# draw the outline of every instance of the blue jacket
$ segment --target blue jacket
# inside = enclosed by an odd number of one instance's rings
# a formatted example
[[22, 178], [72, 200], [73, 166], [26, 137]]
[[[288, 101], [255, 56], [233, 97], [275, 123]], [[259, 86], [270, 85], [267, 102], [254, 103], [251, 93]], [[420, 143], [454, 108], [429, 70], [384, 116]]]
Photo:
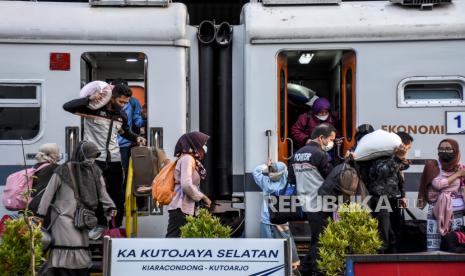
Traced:
[[262, 189], [263, 193], [263, 204], [261, 212], [261, 222], [267, 224], [271, 224], [269, 220], [269, 214], [268, 209], [266, 205], [266, 196], [267, 196], [277, 191], [282, 189], [286, 186], [287, 182], [287, 177], [288, 173], [285, 164], [281, 162], [277, 162], [278, 171], [286, 170], [282, 176], [279, 181], [271, 181], [270, 177], [264, 174], [264, 170], [268, 167], [265, 165], [260, 165], [254, 169], [253, 174], [254, 179], [257, 185]]
[[[122, 110], [127, 114], [127, 118], [129, 129], [132, 129], [133, 125], [138, 128], [142, 127], [146, 124], [146, 120], [143, 119], [141, 113], [141, 106], [139, 102], [136, 98], [131, 97], [128, 104], [125, 105]], [[118, 143], [120, 147], [127, 147], [131, 146], [132, 142], [124, 138], [120, 135], [118, 135]]]

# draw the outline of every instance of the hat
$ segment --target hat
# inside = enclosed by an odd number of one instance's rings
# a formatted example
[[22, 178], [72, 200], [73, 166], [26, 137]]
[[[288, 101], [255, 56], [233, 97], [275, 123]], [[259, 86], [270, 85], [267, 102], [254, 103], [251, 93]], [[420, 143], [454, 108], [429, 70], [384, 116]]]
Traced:
[[112, 94], [112, 90], [113, 86], [108, 84], [108, 83], [101, 81], [94, 81], [85, 85], [80, 91], [80, 98], [82, 98], [90, 96], [96, 93], [100, 93], [103, 92], [105, 96], [101, 99], [97, 101], [98, 100], [93, 100], [89, 102], [88, 107], [91, 109], [96, 110], [101, 108], [106, 105], [110, 101]]
[[330, 103], [328, 99], [322, 97], [315, 100], [312, 106], [312, 112], [315, 114], [317, 114], [323, 110], [328, 110], [329, 112], [330, 107]]

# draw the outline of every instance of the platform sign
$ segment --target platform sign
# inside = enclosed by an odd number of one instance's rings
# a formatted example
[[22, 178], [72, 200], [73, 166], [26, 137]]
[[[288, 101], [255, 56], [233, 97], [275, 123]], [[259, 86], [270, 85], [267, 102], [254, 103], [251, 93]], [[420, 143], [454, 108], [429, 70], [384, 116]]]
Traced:
[[455, 111], [446, 111], [446, 134], [465, 134], [465, 112]]
[[105, 256], [104, 275], [119, 276], [141, 276], [146, 275], [181, 276], [238, 275], [244, 276], [249, 275], [274, 275], [279, 276], [290, 275], [290, 251], [288, 242], [284, 239], [166, 239], [132, 238], [130, 239], [117, 239], [107, 240]]

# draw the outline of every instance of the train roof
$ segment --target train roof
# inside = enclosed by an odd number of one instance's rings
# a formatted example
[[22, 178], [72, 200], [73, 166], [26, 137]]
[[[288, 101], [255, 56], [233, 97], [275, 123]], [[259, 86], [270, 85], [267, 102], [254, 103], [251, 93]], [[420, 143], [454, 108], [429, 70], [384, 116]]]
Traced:
[[92, 7], [87, 3], [28, 2], [18, 1], [0, 1], [0, 17], [3, 21], [0, 25], [0, 42], [53, 43], [85, 43], [92, 42], [92, 44], [139, 44], [188, 45], [186, 31], [188, 16], [186, 7], [180, 3], [173, 3], [164, 8], [160, 7]]
[[343, 2], [337, 5], [285, 6], [265, 6], [260, 3], [249, 3], [244, 6], [241, 17], [241, 22], [245, 25], [246, 39], [249, 43], [283, 43], [287, 41], [295, 43], [301, 41], [302, 43], [323, 42], [376, 41], [465, 39], [465, 1], [455, 1], [451, 4], [435, 6], [432, 10], [424, 11], [414, 8], [403, 7], [386, 1], [365, 1], [363, 2]]

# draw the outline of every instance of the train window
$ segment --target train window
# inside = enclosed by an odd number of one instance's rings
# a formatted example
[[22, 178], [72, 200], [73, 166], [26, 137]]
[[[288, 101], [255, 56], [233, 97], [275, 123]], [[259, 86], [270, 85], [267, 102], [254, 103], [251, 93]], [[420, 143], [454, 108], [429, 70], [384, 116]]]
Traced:
[[41, 88], [40, 83], [16, 82], [0, 82], [0, 141], [13, 140], [18, 140], [22, 139], [27, 140], [32, 140], [39, 134], [41, 121], [40, 90]]
[[419, 107], [442, 106], [465, 106], [464, 95], [465, 78], [461, 77], [416, 77], [403, 80], [399, 85], [398, 92], [399, 107], [406, 107], [415, 106]]

